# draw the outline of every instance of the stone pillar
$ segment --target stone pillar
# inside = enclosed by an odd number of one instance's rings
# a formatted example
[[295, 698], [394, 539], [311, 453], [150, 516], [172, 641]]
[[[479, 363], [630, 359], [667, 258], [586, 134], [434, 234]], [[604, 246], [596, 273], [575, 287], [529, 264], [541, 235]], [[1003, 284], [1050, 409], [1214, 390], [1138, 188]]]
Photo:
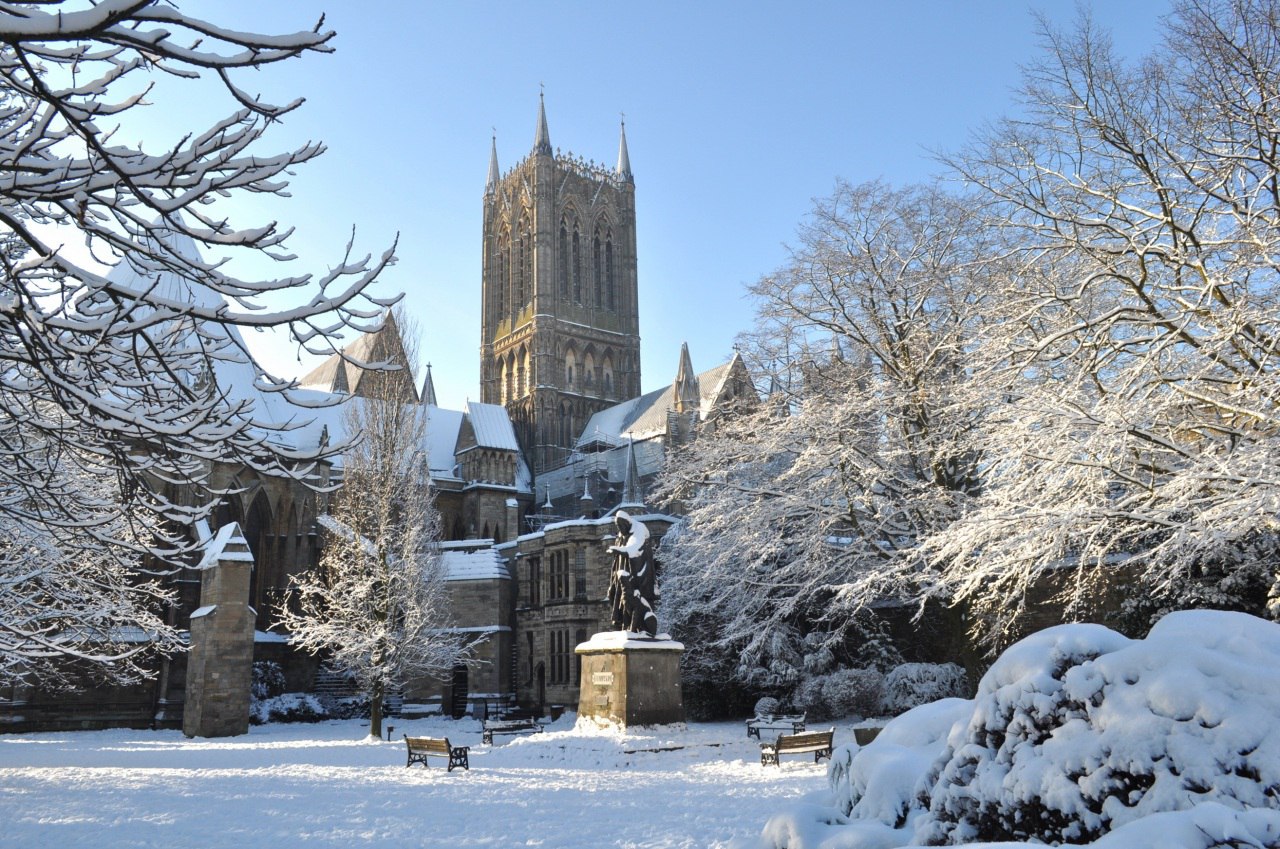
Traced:
[[646, 635], [625, 632], [596, 633], [589, 641], [576, 646], [576, 653], [581, 656], [582, 677], [580, 682], [579, 721], [590, 721], [600, 725], [620, 727], [679, 724], [685, 721], [679, 670], [679, 662], [684, 646], [663, 634], [653, 640]]
[[192, 614], [190, 625], [190, 649], [187, 666], [183, 730], [188, 737], [215, 737], [240, 735], [248, 732], [253, 657], [255, 612], [248, 602], [253, 556], [236, 522], [219, 529], [199, 566], [203, 571], [201, 583], [201, 607]]

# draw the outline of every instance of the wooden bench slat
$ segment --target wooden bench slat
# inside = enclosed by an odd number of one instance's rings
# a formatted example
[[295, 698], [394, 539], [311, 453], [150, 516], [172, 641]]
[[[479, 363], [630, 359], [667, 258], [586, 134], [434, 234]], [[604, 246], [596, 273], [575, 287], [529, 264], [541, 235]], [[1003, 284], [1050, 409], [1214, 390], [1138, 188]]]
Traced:
[[814, 752], [816, 764], [823, 757], [832, 757], [834, 727], [830, 731], [788, 735], [781, 733], [774, 743], [761, 743], [761, 765], [780, 765], [779, 758], [781, 754], [804, 753]]

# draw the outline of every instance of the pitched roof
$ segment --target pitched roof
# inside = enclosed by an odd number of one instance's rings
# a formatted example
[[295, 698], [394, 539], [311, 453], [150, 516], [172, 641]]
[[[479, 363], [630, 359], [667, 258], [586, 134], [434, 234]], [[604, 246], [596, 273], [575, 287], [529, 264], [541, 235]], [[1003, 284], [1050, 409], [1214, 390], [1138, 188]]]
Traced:
[[[580, 447], [600, 442], [615, 446], [624, 444], [628, 435], [637, 440], [643, 440], [665, 433], [667, 426], [667, 413], [677, 409], [676, 385], [672, 384], [601, 411], [591, 417], [576, 444]], [[735, 352], [734, 357], [726, 363], [698, 374], [696, 378], [700, 417], [705, 418], [719, 399], [739, 357]]]
[[510, 580], [511, 575], [496, 550], [487, 547], [472, 551], [452, 550], [445, 550], [441, 552], [443, 571], [446, 581], [493, 580]]
[[466, 411], [474, 431], [477, 445], [488, 448], [519, 452], [518, 442], [506, 408], [500, 405], [486, 404], [475, 402], [468, 402]]
[[[331, 355], [317, 367], [299, 379], [299, 385], [304, 388], [328, 392], [339, 392], [347, 394], [359, 394], [360, 384], [364, 377], [374, 371], [364, 366], [385, 362], [397, 363], [403, 368], [408, 368], [394, 315], [387, 312], [380, 328], [374, 332], [363, 333], [343, 348], [340, 354]], [[416, 395], [416, 389], [409, 380], [406, 393]]]

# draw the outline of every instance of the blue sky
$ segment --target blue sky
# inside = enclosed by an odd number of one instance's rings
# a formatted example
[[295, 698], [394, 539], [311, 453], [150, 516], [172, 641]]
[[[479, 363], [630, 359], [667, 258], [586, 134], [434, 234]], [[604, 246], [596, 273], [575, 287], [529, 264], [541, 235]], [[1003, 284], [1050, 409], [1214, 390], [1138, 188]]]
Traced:
[[[552, 145], [612, 166], [616, 159], [619, 113], [624, 112], [637, 196], [643, 387], [651, 390], [674, 378], [680, 343], [687, 340], [697, 370], [727, 360], [735, 335], [753, 322], [743, 286], [783, 264], [786, 244], [815, 198], [829, 194], [837, 178], [858, 182], [880, 178], [895, 184], [924, 180], [941, 171], [930, 152], [957, 149], [982, 123], [1016, 111], [1019, 67], [1040, 55], [1035, 11], [1062, 25], [1075, 20], [1078, 6], [1067, 2], [821, 2], [477, 3], [200, 0], [181, 4], [185, 10], [232, 28], [286, 31], [310, 27], [322, 11], [338, 34], [333, 55], [309, 57], [248, 75], [240, 84], [282, 101], [302, 94], [308, 102], [269, 136], [268, 146], [322, 138], [329, 153], [298, 171], [290, 201], [241, 203], [244, 225], [269, 215], [299, 227], [291, 246], [307, 270], [335, 264], [354, 224], [362, 251], [379, 251], [399, 233], [399, 261], [379, 284], [382, 295], [405, 290], [407, 308], [423, 324], [422, 358], [431, 361], [440, 403], [453, 408], [478, 397], [481, 201], [493, 131], [503, 171], [530, 152], [540, 84], [544, 86]], [[1155, 47], [1157, 18], [1168, 10], [1165, 0], [1098, 3], [1092, 12], [1126, 53], [1137, 56]], [[157, 91], [157, 120], [211, 120], [231, 107], [192, 96], [175, 103]], [[279, 373], [296, 374], [315, 364], [277, 342], [263, 345], [262, 354]]]

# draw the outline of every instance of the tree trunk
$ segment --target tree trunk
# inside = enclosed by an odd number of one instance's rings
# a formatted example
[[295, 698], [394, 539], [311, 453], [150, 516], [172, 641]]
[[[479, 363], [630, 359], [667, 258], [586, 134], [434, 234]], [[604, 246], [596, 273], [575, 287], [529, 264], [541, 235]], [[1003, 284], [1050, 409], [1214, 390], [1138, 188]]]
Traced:
[[375, 684], [370, 693], [370, 736], [381, 739], [382, 734], [383, 705], [384, 693], [384, 688], [382, 684]]

